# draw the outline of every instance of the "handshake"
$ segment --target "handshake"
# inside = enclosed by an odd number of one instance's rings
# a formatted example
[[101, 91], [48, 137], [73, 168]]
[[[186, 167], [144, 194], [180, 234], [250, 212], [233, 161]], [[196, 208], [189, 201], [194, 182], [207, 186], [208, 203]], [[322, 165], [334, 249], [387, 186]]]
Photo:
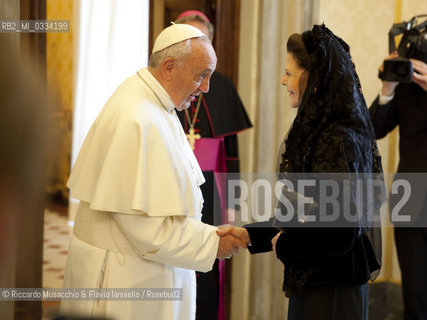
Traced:
[[222, 225], [224, 226], [219, 226], [216, 232], [220, 238], [219, 243], [217, 254], [217, 258], [221, 260], [230, 258], [234, 255], [238, 253], [239, 248], [247, 248], [248, 245], [250, 245], [250, 239], [248, 231], [244, 228], [235, 227], [230, 225]]
[[[220, 239], [217, 254], [217, 258], [221, 260], [230, 258], [234, 255], [238, 253], [239, 248], [246, 248], [251, 245], [251, 240], [248, 232], [246, 228], [235, 227], [230, 225], [224, 225], [218, 227], [216, 232]], [[272, 250], [277, 256], [276, 248], [278, 239], [283, 233], [283, 231], [279, 231], [271, 240]]]

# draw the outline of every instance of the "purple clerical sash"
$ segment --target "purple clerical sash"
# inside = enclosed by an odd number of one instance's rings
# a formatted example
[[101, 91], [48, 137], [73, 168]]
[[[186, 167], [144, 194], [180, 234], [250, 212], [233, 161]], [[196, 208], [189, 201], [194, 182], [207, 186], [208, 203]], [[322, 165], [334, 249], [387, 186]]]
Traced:
[[221, 223], [226, 223], [225, 211], [226, 207], [225, 201], [226, 197], [226, 176], [225, 174], [227, 170], [226, 165], [226, 157], [224, 143], [224, 138], [202, 138], [195, 141], [195, 147], [194, 152], [202, 171], [210, 171], [214, 172], [215, 184], [219, 195], [222, 217]]
[[206, 171], [221, 172], [226, 173], [226, 166], [224, 140], [223, 138], [202, 138], [195, 141], [195, 148], [194, 152], [202, 171]]

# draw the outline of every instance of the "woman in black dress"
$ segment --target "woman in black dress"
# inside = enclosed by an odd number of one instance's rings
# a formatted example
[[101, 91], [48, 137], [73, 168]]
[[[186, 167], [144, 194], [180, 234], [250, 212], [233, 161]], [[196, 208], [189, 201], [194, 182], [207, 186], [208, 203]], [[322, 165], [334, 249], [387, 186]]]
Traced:
[[[312, 30], [290, 36], [287, 43], [287, 55], [285, 72], [280, 83], [286, 86], [290, 96], [290, 106], [298, 108], [298, 112], [279, 155], [279, 169], [280, 174], [309, 173], [382, 174], [381, 163], [370, 118], [362, 92], [359, 80], [349, 53], [349, 46], [323, 25], [315, 25]], [[218, 235], [231, 233], [250, 242], [249, 250], [252, 254], [274, 250], [284, 266], [283, 290], [289, 298], [288, 319], [309, 320], [352, 319], [368, 319], [368, 281], [380, 268], [380, 259], [376, 253], [374, 244], [370, 236], [374, 230], [364, 223], [340, 227], [315, 228], [287, 227], [285, 223], [279, 230], [273, 226], [272, 221], [249, 224], [243, 228], [227, 227], [219, 229]], [[375, 195], [376, 211], [382, 201], [381, 196]]]

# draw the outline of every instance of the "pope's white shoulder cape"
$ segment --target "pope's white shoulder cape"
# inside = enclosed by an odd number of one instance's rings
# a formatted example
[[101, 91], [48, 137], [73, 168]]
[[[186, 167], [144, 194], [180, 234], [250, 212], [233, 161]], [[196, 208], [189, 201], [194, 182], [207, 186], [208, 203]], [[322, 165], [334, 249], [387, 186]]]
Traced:
[[142, 69], [138, 74], [127, 79], [113, 94], [92, 126], [83, 144], [67, 185], [71, 190], [71, 197], [90, 203], [90, 209], [129, 214], [146, 214], [150, 216], [171, 216], [175, 215], [198, 216], [201, 211], [202, 200], [199, 185], [204, 182], [203, 174], [179, 124], [171, 101], [168, 95], [147, 69]]

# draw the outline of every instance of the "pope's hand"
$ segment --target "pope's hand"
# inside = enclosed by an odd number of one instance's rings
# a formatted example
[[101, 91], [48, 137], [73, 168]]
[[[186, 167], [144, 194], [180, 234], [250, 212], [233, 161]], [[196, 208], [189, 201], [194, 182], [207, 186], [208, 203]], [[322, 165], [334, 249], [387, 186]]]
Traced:
[[413, 65], [414, 70], [413, 75], [413, 82], [414, 82], [420, 86], [424, 91], [427, 91], [427, 64], [422, 61], [414, 59], [410, 59]]
[[231, 226], [221, 226], [217, 228], [217, 233], [220, 238], [220, 242], [219, 244], [217, 256], [220, 259], [231, 258], [231, 256], [238, 253], [238, 248], [247, 248], [248, 243], [250, 242], [249, 235], [246, 229], [242, 228], [239, 228]]

